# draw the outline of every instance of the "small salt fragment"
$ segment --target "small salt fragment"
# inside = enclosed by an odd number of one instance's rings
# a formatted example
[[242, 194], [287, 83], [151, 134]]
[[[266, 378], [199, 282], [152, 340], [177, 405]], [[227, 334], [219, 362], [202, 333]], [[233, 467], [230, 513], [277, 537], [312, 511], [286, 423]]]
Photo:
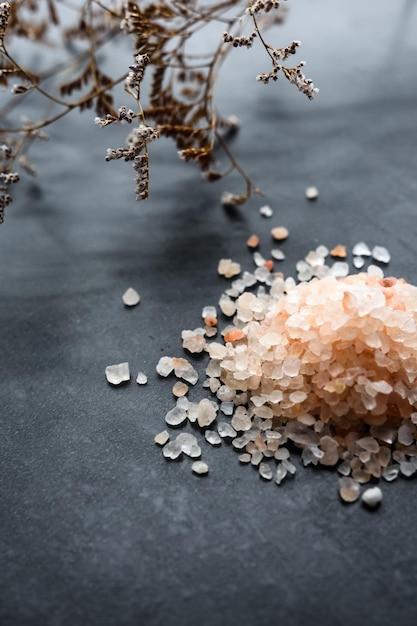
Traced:
[[407, 477], [409, 477], [413, 475], [417, 470], [417, 468], [414, 463], [408, 462], [409, 461], [404, 461], [400, 463], [400, 468], [401, 474], [402, 474]]
[[241, 270], [240, 264], [232, 261], [231, 259], [221, 259], [218, 264], [218, 273], [226, 278], [230, 278], [239, 274]]
[[359, 439], [357, 439], [356, 444], [362, 448], [363, 449], [371, 453], [378, 453], [379, 451], [379, 445], [377, 441], [372, 437], [367, 436]]
[[182, 448], [180, 443], [176, 439], [169, 442], [163, 447], [162, 452], [163, 456], [172, 460], [179, 458], [182, 454]]
[[259, 212], [261, 216], [268, 218], [272, 217], [273, 213], [273, 211], [269, 205], [265, 205], [261, 207], [260, 206]]
[[261, 477], [265, 480], [272, 480], [273, 476], [273, 471], [270, 464], [269, 463], [261, 462], [259, 466], [259, 473]]
[[259, 267], [260, 267], [264, 266], [265, 260], [265, 259], [261, 253], [257, 252], [256, 251], [253, 255], [253, 259], [256, 266]]
[[178, 426], [182, 424], [186, 420], [187, 416], [187, 412], [183, 409], [177, 406], [167, 412], [165, 416], [165, 420], [168, 425], [173, 426]]
[[335, 277], [344, 277], [348, 275], [349, 273], [349, 267], [348, 263], [344, 262], [338, 262], [336, 261], [330, 268], [330, 274]]
[[250, 437], [246, 434], [245, 434], [240, 437], [236, 437], [232, 442], [232, 446], [236, 449], [241, 449], [245, 447], [250, 441]]
[[124, 302], [125, 306], [131, 307], [137, 305], [140, 301], [140, 296], [138, 292], [134, 289], [132, 288], [128, 288], [124, 293], [122, 296], [123, 304]]
[[186, 395], [189, 389], [188, 385], [182, 382], [179, 381], [173, 385], [172, 391], [173, 395], [179, 398]]
[[359, 256], [354, 256], [352, 262], [353, 262], [353, 266], [357, 269], [361, 269], [365, 265], [365, 261], [363, 257]]
[[182, 344], [183, 348], [187, 350], [191, 353], [200, 353], [204, 350], [206, 343], [205, 336], [205, 332], [203, 328], [198, 328], [192, 331], [190, 330], [183, 330], [181, 334], [182, 340]]
[[218, 407], [216, 403], [204, 397], [198, 404], [198, 415], [197, 419], [198, 425], [202, 428], [206, 427], [212, 424], [216, 419], [217, 415]]
[[255, 449], [252, 453], [251, 456], [251, 464], [254, 466], [258, 466], [261, 462], [263, 458], [263, 453], [258, 450]]
[[197, 440], [195, 436], [189, 433], [181, 433], [176, 437], [176, 442], [180, 444], [182, 452], [191, 458], [199, 458], [201, 455], [201, 450], [198, 444]]
[[370, 431], [371, 436], [383, 442], [391, 445], [395, 440], [397, 436], [397, 429], [393, 427], [386, 425], [380, 425], [378, 426], [371, 426]]
[[310, 201], [313, 201], [317, 199], [319, 195], [319, 192], [316, 186], [310, 186], [306, 188], [305, 193], [306, 198]]
[[390, 482], [398, 478], [399, 472], [400, 467], [397, 465], [392, 465], [387, 467], [382, 470], [382, 476], [386, 481]]
[[147, 384], [148, 380], [146, 374], [142, 373], [144, 372], [139, 371], [137, 376], [136, 379], [136, 383], [140, 385], [144, 385]]
[[354, 245], [352, 252], [353, 256], [371, 256], [371, 251], [367, 244], [363, 242], [358, 242], [358, 243]]
[[239, 460], [242, 463], [250, 463], [251, 459], [251, 455], [248, 453], [244, 453], [238, 456]]
[[373, 264], [370, 264], [367, 269], [367, 273], [372, 276], [379, 277], [377, 278], [382, 278], [384, 277], [384, 273], [382, 269], [379, 267]]
[[398, 430], [398, 436], [397, 434], [398, 442], [403, 445], [408, 446], [412, 445], [414, 442], [414, 438], [413, 433], [411, 429], [407, 424], [402, 424]]
[[231, 401], [222, 401], [220, 407], [221, 412], [225, 415], [230, 417], [233, 413], [235, 404]]
[[216, 307], [212, 306], [205, 306], [202, 310], [202, 317], [205, 321], [207, 317], [208, 318], [212, 318], [217, 319], [217, 312]]
[[336, 246], [330, 251], [330, 255], [334, 257], [345, 258], [346, 258], [347, 254], [346, 250], [346, 246], [340, 244]]
[[312, 250], [306, 255], [305, 260], [308, 265], [314, 267], [324, 265], [324, 258], [322, 255], [318, 254], [316, 250]]
[[190, 403], [187, 397], [183, 396], [177, 398], [176, 405], [177, 407], [186, 411], [188, 411], [188, 410]]
[[161, 376], [166, 377], [173, 371], [174, 367], [172, 358], [167, 356], [163, 356], [165, 357], [161, 357], [156, 367], [156, 369], [157, 373]]
[[198, 404], [193, 402], [188, 402], [187, 410], [187, 416], [190, 423], [194, 423], [197, 421], [198, 415]]
[[294, 475], [296, 472], [296, 466], [288, 459], [284, 459], [281, 464], [286, 470], [289, 474]]
[[281, 227], [276, 227], [271, 230], [271, 234], [273, 238], [277, 241], [281, 241], [287, 239], [289, 235], [289, 231], [286, 227], [280, 226]]
[[204, 434], [205, 438], [210, 445], [216, 446], [221, 444], [222, 440], [219, 434], [216, 432], [212, 430], [206, 430]]
[[239, 412], [237, 410], [231, 421], [231, 425], [237, 432], [242, 431], [246, 431], [250, 429], [252, 424], [251, 416], [245, 412]]
[[391, 256], [389, 252], [386, 247], [380, 246], [374, 246], [372, 250], [372, 255], [373, 259], [379, 262], [384, 263], [386, 264], [390, 262], [391, 258]]
[[113, 385], [119, 385], [130, 380], [130, 375], [129, 364], [126, 362], [108, 366], [105, 369], [105, 375], [108, 382]]
[[229, 298], [226, 294], [222, 294], [219, 300], [219, 306], [223, 314], [229, 317], [233, 316], [235, 313], [237, 308], [235, 302]]
[[281, 261], [281, 260], [285, 260], [285, 255], [280, 249], [276, 248], [275, 248], [271, 250], [271, 255], [273, 258], [273, 259]]
[[383, 496], [382, 492], [380, 488], [376, 486], [376, 487], [369, 488], [364, 491], [361, 497], [361, 501], [367, 506], [371, 508], [375, 508], [381, 503]]
[[168, 432], [169, 431], [164, 430], [163, 431], [154, 436], [154, 441], [157, 445], [164, 446], [168, 441], [170, 436]]
[[359, 497], [360, 493], [360, 487], [358, 483], [351, 478], [343, 476], [339, 480], [339, 493], [342, 500], [346, 502], [352, 502], [356, 501]]
[[179, 378], [181, 378], [190, 384], [195, 385], [198, 380], [198, 374], [191, 364], [184, 358], [176, 358], [172, 358], [172, 363], [174, 370], [175, 375]]
[[250, 249], [254, 249], [258, 247], [260, 242], [260, 240], [258, 236], [254, 234], [248, 238], [247, 242], [247, 245]]
[[280, 485], [281, 483], [285, 478], [287, 474], [287, 469], [280, 463], [277, 468], [275, 476], [275, 484]]
[[198, 475], [205, 475], [208, 473], [209, 469], [208, 465], [205, 462], [201, 461], [197, 461], [192, 464], [192, 468], [191, 468], [194, 473]]
[[279, 449], [275, 452], [274, 456], [276, 460], [281, 461], [285, 460], [289, 458], [290, 454], [288, 449], [284, 447], [280, 448], [277, 448]]
[[320, 256], [324, 258], [327, 257], [329, 253], [329, 249], [325, 246], [321, 244], [316, 249], [316, 253]]

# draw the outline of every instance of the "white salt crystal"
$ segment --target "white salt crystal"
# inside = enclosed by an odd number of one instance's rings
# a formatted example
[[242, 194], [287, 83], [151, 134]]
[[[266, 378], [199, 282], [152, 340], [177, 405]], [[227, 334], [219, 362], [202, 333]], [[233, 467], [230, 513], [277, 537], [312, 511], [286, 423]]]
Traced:
[[329, 255], [329, 250], [326, 246], [322, 245], [319, 245], [316, 249], [316, 253], [320, 256], [324, 258]]
[[349, 267], [348, 263], [341, 261], [336, 261], [330, 268], [330, 273], [332, 276], [339, 277], [344, 277], [348, 275], [349, 273]]
[[130, 375], [129, 364], [126, 362], [108, 366], [105, 369], [105, 375], [108, 382], [113, 385], [119, 385], [130, 380]]
[[257, 267], [260, 267], [264, 266], [265, 260], [265, 258], [258, 252], [254, 252], [253, 257], [254, 262]]
[[360, 256], [354, 256], [353, 259], [353, 266], [357, 269], [361, 269], [365, 264], [365, 260]]
[[386, 480], [390, 482], [394, 480], [398, 477], [399, 473], [399, 466], [396, 465], [392, 465], [387, 467], [382, 470], [382, 477]]
[[362, 502], [370, 508], [374, 508], [378, 506], [382, 500], [383, 496], [381, 489], [376, 486], [375, 487], [369, 488], [365, 490], [361, 497]]
[[142, 385], [146, 384], [148, 380], [146, 374], [140, 371], [139, 371], [137, 376], [136, 379], [137, 384]]
[[259, 466], [259, 473], [261, 477], [265, 480], [272, 480], [273, 475], [273, 471], [269, 463], [261, 462]]
[[251, 455], [248, 453], [244, 453], [238, 456], [239, 460], [242, 463], [249, 463], [251, 459]]
[[175, 438], [175, 440], [168, 442], [163, 448], [162, 452], [164, 457], [169, 459], [174, 460], [180, 457], [182, 453], [182, 448], [180, 442], [178, 442]]
[[268, 218], [272, 217], [273, 213], [273, 211], [269, 205], [265, 205], [261, 207], [260, 206], [259, 212], [261, 216]]
[[174, 367], [172, 358], [167, 356], [164, 356], [159, 359], [156, 369], [157, 373], [161, 376], [166, 377], [173, 371]]
[[280, 448], [277, 448], [279, 449], [275, 452], [274, 456], [276, 460], [282, 461], [289, 458], [290, 454], [288, 449], [284, 447]]
[[204, 434], [206, 439], [208, 443], [214, 446], [220, 445], [222, 441], [222, 440], [218, 433], [212, 430], [206, 430]]
[[232, 261], [231, 259], [220, 259], [218, 266], [218, 273], [226, 278], [230, 278], [239, 274], [241, 270], [240, 264]]
[[198, 380], [198, 374], [191, 364], [184, 358], [172, 358], [172, 364], [174, 368], [174, 372], [177, 377], [183, 379], [193, 385], [195, 385]]
[[263, 453], [256, 449], [252, 452], [251, 457], [251, 464], [254, 466], [258, 466], [261, 462], [263, 458]]
[[155, 434], [154, 441], [157, 445], [164, 446], [168, 441], [170, 436], [168, 432], [168, 431], [164, 430], [156, 435]]
[[236, 311], [236, 307], [237, 308], [235, 303], [231, 298], [224, 294], [222, 294], [219, 300], [219, 306], [224, 315], [230, 317], [234, 315]]
[[203, 319], [208, 318], [206, 317], [216, 319], [217, 317], [217, 312], [216, 307], [212, 306], [205, 306], [202, 311], [202, 317]]
[[380, 246], [374, 246], [372, 250], [372, 256], [376, 261], [384, 263], [389, 263], [391, 259], [391, 256], [389, 252], [386, 247]]
[[414, 441], [413, 433], [411, 429], [407, 424], [402, 424], [398, 430], [398, 442], [403, 445], [408, 446], [412, 445]]
[[276, 248], [271, 250], [271, 255], [273, 259], [281, 261], [281, 260], [285, 260], [285, 254], [279, 249]]
[[132, 288], [128, 288], [124, 293], [122, 296], [123, 303], [127, 306], [133, 306], [137, 305], [140, 301], [140, 296], [138, 292], [134, 289]]
[[220, 409], [223, 414], [227, 416], [231, 416], [233, 413], [235, 404], [233, 403], [235, 402], [227, 401], [223, 401], [220, 405]]
[[205, 427], [210, 425], [216, 420], [218, 407], [216, 403], [204, 397], [198, 404], [198, 414], [197, 421], [200, 427]]
[[192, 468], [191, 468], [194, 473], [198, 475], [204, 475], [208, 473], [209, 469], [208, 465], [205, 462], [201, 461], [197, 461], [192, 464]]
[[237, 431], [246, 431], [250, 429], [252, 424], [252, 421], [249, 415], [245, 412], [240, 412], [236, 412], [231, 421], [232, 427]]
[[275, 481], [277, 485], [281, 485], [282, 480], [284, 480], [287, 474], [287, 469], [280, 463], [277, 468], [275, 477]]
[[379, 267], [373, 264], [370, 264], [368, 267], [367, 271], [369, 275], [375, 276], [379, 278], [383, 278], [384, 277], [384, 273], [382, 269]]
[[185, 410], [177, 406], [167, 412], [165, 416], [165, 420], [168, 425], [173, 426], [178, 426], [184, 422], [187, 418], [187, 414]]
[[197, 440], [195, 436], [189, 433], [182, 433], [177, 436], [176, 440], [181, 446], [182, 452], [191, 458], [197, 458], [201, 456], [201, 450], [198, 444]]
[[205, 336], [205, 332], [203, 328], [198, 328], [194, 330], [183, 330], [181, 334], [182, 340], [182, 344], [183, 348], [187, 350], [191, 353], [200, 353], [204, 350], [206, 343]]
[[233, 427], [228, 423], [226, 422], [219, 422], [217, 426], [218, 434], [219, 432], [220, 437], [225, 438], [232, 438], [236, 437], [237, 434]]
[[316, 186], [310, 186], [306, 188], [305, 193], [306, 198], [310, 201], [313, 201], [317, 199], [319, 195], [319, 192]]
[[312, 266], [323, 265], [324, 263], [324, 258], [323, 256], [318, 254], [317, 251], [313, 250], [315, 251], [310, 251], [305, 258], [305, 260], [308, 264]]
[[371, 251], [367, 244], [363, 242], [358, 242], [353, 248], [352, 252], [354, 256], [371, 256]]

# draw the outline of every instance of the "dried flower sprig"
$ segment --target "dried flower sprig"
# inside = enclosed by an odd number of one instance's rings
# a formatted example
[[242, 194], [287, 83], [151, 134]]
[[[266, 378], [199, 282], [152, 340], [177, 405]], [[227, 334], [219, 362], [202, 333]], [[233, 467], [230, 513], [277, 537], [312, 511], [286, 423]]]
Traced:
[[[149, 175], [148, 144], [163, 135], [175, 141], [180, 158], [196, 164], [208, 181], [216, 181], [235, 170], [244, 178], [246, 188], [243, 194], [228, 194], [228, 203], [240, 204], [259, 190], [234, 157], [227, 144], [227, 135], [238, 127], [236, 123], [220, 116], [214, 101], [214, 90], [220, 66], [232, 47], [251, 48], [257, 40], [266, 50], [273, 68], [257, 78], [264, 83], [275, 80], [280, 73], [311, 99], [318, 91], [302, 71], [302, 62], [290, 69], [281, 64], [295, 53], [301, 42], [295, 41], [284, 47], [274, 47], [266, 43], [263, 32], [269, 23], [282, 21], [283, 13], [279, 0], [257, 0], [248, 6], [240, 0], [222, 0], [194, 2], [171, 2], [167, 0], [150, 0], [145, 4], [135, 0], [108, 0], [106, 7], [98, 0], [85, 0], [76, 11], [76, 24], [69, 27], [63, 23], [61, 12], [65, 0], [49, 0], [46, 4], [38, 0], [30, 0], [30, 13], [27, 12], [27, 0], [0, 3], [0, 84], [9, 89], [10, 99], [1, 112], [5, 125], [0, 131], [0, 192], [0, 220], [6, 207], [11, 201], [9, 186], [18, 180], [14, 164], [35, 175], [36, 169], [27, 156], [28, 149], [35, 139], [46, 139], [43, 129], [74, 110], [95, 109], [94, 122], [101, 128], [114, 124], [126, 123], [136, 127], [128, 134], [126, 147], [107, 149], [105, 161], [120, 160], [131, 161], [135, 172], [136, 196], [139, 201], [148, 197]], [[15, 37], [24, 38], [51, 46], [58, 31], [62, 41], [77, 41], [78, 51], [62, 63], [48, 66], [42, 74], [20, 64], [12, 51]], [[108, 76], [103, 69], [103, 55], [97, 53], [113, 40], [120, 37], [129, 38], [133, 45], [133, 62], [126, 61], [126, 71], [120, 76]], [[17, 104], [29, 102], [33, 94], [41, 95], [50, 107], [57, 109], [38, 121], [16, 123], [14, 116]], [[188, 53], [190, 39], [199, 36], [206, 24], [222, 23], [223, 34], [204, 58]], [[119, 83], [132, 100], [131, 108], [126, 105], [115, 107], [113, 89]], [[218, 154], [223, 152], [229, 164], [224, 168], [218, 164]], [[254, 25], [247, 36], [242, 31], [248, 19]], [[234, 16], [240, 7], [245, 18], [237, 21]], [[60, 78], [64, 70], [66, 74], [65, 81]], [[146, 75], [146, 89], [141, 90]], [[55, 78], [54, 85], [50, 88], [51, 78]]]

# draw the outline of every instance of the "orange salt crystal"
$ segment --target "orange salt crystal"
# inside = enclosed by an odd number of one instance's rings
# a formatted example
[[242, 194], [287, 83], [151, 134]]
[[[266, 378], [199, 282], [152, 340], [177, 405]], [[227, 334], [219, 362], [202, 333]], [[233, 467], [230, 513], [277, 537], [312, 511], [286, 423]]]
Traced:
[[247, 246], [252, 249], [254, 249], [258, 247], [260, 242], [260, 240], [258, 236], [254, 234], [253, 234], [248, 238], [247, 242]]
[[330, 252], [331, 256], [336, 257], [342, 258], [346, 258], [347, 254], [345, 245], [340, 245], [335, 246]]
[[217, 326], [217, 318], [210, 316], [206, 316], [204, 319], [204, 323], [208, 326], [212, 327]]
[[264, 264], [262, 265], [265, 267], [271, 272], [272, 272], [274, 268], [274, 264], [272, 260], [265, 260]]
[[289, 234], [289, 232], [287, 228], [280, 226], [282, 227], [276, 227], [271, 230], [271, 234], [274, 239], [278, 241], [279, 241], [283, 240], [287, 238]]
[[225, 343], [229, 342], [233, 342], [238, 340], [244, 337], [244, 334], [242, 330], [237, 328], [229, 331], [225, 333], [224, 338]]

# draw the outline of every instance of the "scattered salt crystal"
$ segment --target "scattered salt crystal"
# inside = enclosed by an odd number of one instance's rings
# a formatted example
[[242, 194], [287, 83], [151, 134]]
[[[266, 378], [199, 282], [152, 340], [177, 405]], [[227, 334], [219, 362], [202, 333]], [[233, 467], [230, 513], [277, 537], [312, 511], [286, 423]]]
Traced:
[[174, 460], [180, 457], [182, 453], [182, 448], [180, 443], [176, 439], [169, 442], [163, 447], [162, 452], [163, 456], [172, 460]]
[[275, 248], [271, 250], [271, 255], [273, 258], [273, 259], [281, 261], [281, 260], [285, 260], [285, 255], [280, 249], [276, 248]]
[[225, 278], [230, 278], [239, 274], [241, 270], [240, 264], [232, 261], [231, 259], [221, 259], [218, 264], [218, 271], [219, 275], [225, 276]]
[[354, 245], [352, 252], [353, 256], [371, 256], [371, 251], [367, 244], [363, 242], [358, 242], [358, 243]]
[[126, 362], [108, 366], [105, 369], [105, 375], [108, 382], [113, 385], [119, 385], [130, 380], [130, 375], [129, 364]]
[[380, 246], [374, 246], [372, 250], [372, 256], [376, 261], [384, 263], [389, 263], [391, 259], [391, 256], [389, 252], [386, 247]]
[[223, 414], [227, 416], [231, 416], [233, 413], [235, 404], [233, 403], [235, 402], [227, 401], [223, 401], [222, 403], [221, 401], [220, 409]]
[[357, 269], [361, 269], [365, 264], [365, 260], [360, 256], [354, 256], [352, 262], [353, 262], [353, 266]]
[[325, 245], [321, 244], [316, 249], [316, 253], [320, 256], [324, 258], [329, 255], [329, 250]]
[[136, 379], [137, 384], [142, 385], [147, 384], [148, 379], [147, 378], [146, 374], [140, 371], [139, 371], [137, 376]]
[[343, 476], [339, 480], [339, 493], [342, 500], [346, 502], [352, 502], [356, 501], [359, 497], [360, 493], [360, 487], [358, 483], [351, 478]]
[[206, 318], [210, 318], [217, 319], [217, 312], [216, 307], [212, 306], [205, 306], [202, 310], [202, 317], [205, 321]]
[[384, 273], [382, 269], [379, 267], [373, 264], [370, 264], [367, 269], [367, 273], [372, 276], [379, 277], [377, 278], [382, 278], [384, 277]]
[[222, 441], [222, 440], [218, 433], [212, 430], [206, 430], [204, 434], [205, 438], [207, 442], [214, 446], [220, 445]]
[[182, 340], [182, 344], [183, 348], [187, 350], [191, 353], [200, 353], [204, 350], [206, 343], [205, 336], [205, 332], [203, 328], [198, 328], [192, 331], [190, 330], [183, 330], [181, 334]]
[[277, 468], [275, 476], [275, 481], [277, 485], [280, 485], [281, 483], [285, 478], [287, 474], [287, 469], [280, 463], [277, 467]]
[[181, 433], [176, 437], [176, 442], [180, 444], [182, 452], [188, 456], [192, 458], [197, 458], [201, 456], [201, 450], [198, 444], [197, 439], [194, 435], [187, 433]]
[[369, 488], [364, 491], [361, 497], [362, 502], [366, 505], [371, 508], [375, 508], [379, 505], [382, 500], [383, 496], [382, 492], [380, 488], [376, 486], [376, 487]]
[[234, 315], [236, 311], [236, 305], [234, 301], [231, 298], [224, 294], [222, 294], [219, 300], [219, 306], [223, 314], [227, 316], [228, 317], [230, 317]]
[[296, 468], [294, 464], [288, 459], [284, 459], [281, 464], [287, 471], [289, 473], [293, 476], [296, 472]]
[[188, 411], [190, 403], [187, 397], [183, 396], [177, 398], [176, 405], [177, 407], [186, 411]]
[[257, 267], [261, 267], [263, 266], [265, 262], [265, 258], [263, 257], [261, 253], [257, 252], [256, 251], [253, 255], [253, 259], [255, 264]]
[[242, 463], [250, 463], [251, 459], [251, 455], [248, 453], [244, 453], [238, 456], [239, 460]]
[[259, 473], [261, 477], [265, 480], [272, 480], [273, 476], [273, 471], [270, 464], [269, 463], [261, 462], [259, 466]]
[[379, 451], [379, 445], [377, 441], [372, 437], [367, 436], [361, 438], [356, 441], [357, 445], [358, 445], [365, 450], [371, 453], [378, 453]]
[[261, 462], [263, 458], [263, 453], [258, 450], [255, 449], [252, 453], [251, 456], [251, 464], [254, 466], [258, 466]]
[[305, 193], [306, 198], [310, 201], [313, 201], [317, 199], [319, 195], [319, 192], [316, 186], [311, 186], [306, 188]]
[[187, 416], [190, 423], [194, 423], [197, 421], [198, 415], [198, 403], [188, 402], [187, 411]]
[[177, 406], [176, 406], [167, 412], [165, 416], [165, 420], [168, 425], [173, 426], [178, 426], [182, 424], [186, 420], [187, 416], [187, 411]]
[[407, 424], [402, 424], [398, 430], [398, 432], [397, 439], [398, 437], [398, 442], [403, 445], [408, 446], [412, 445], [414, 441], [414, 438], [412, 430]]
[[345, 258], [346, 258], [347, 254], [346, 250], [346, 246], [340, 244], [336, 246], [330, 251], [330, 255], [334, 257]]
[[191, 468], [194, 473], [198, 475], [205, 475], [208, 473], [209, 469], [208, 465], [205, 462], [201, 461], [197, 461], [192, 464], [192, 468]]
[[399, 473], [399, 469], [400, 469], [398, 465], [392, 465], [387, 467], [382, 470], [382, 476], [385, 480], [390, 482], [394, 480], [398, 477]]
[[181, 378], [193, 385], [198, 381], [198, 374], [191, 364], [184, 358], [176, 358], [172, 358], [172, 363], [174, 370], [175, 375], [179, 378]]
[[408, 462], [409, 461], [404, 461], [400, 463], [400, 470], [403, 475], [407, 477], [411, 476], [416, 472], [417, 468], [414, 463]]
[[189, 389], [188, 385], [182, 382], [178, 381], [179, 382], [175, 383], [172, 389], [173, 395], [177, 397], [178, 398], [186, 395]]
[[272, 237], [277, 241], [281, 241], [287, 239], [289, 235], [289, 232], [287, 228], [282, 226], [272, 228], [271, 233]]
[[173, 371], [174, 367], [172, 358], [167, 356], [163, 356], [165, 357], [161, 357], [156, 367], [156, 369], [157, 373], [161, 376], [166, 377]]
[[237, 410], [231, 421], [232, 427], [237, 431], [246, 431], [250, 429], [252, 424], [251, 417], [245, 412], [239, 412]]
[[330, 269], [330, 273], [332, 276], [339, 277], [346, 277], [349, 273], [349, 267], [348, 263], [344, 262], [340, 262], [336, 261], [331, 267]]
[[254, 234], [250, 236], [247, 241], [247, 246], [251, 249], [257, 248], [259, 246], [260, 240], [258, 236]]
[[163, 431], [154, 436], [154, 441], [157, 445], [164, 446], [168, 441], [170, 436], [168, 432], [169, 431], [164, 430]]
[[289, 458], [290, 454], [288, 449], [284, 447], [281, 448], [280, 448], [275, 452], [274, 456], [276, 460], [282, 461]]
[[323, 265], [324, 263], [324, 257], [321, 255], [316, 252], [318, 251], [313, 250], [308, 253], [305, 258], [305, 261], [311, 266]]
[[127, 306], [131, 307], [137, 305], [140, 301], [140, 296], [138, 292], [134, 289], [132, 288], [128, 288], [124, 293], [122, 296], [123, 303]]
[[204, 397], [198, 404], [198, 413], [197, 422], [201, 428], [211, 425], [216, 419], [217, 415], [218, 407], [216, 403]]
[[265, 205], [261, 207], [260, 206], [259, 212], [261, 216], [268, 218], [272, 217], [273, 213], [273, 211], [269, 205]]

